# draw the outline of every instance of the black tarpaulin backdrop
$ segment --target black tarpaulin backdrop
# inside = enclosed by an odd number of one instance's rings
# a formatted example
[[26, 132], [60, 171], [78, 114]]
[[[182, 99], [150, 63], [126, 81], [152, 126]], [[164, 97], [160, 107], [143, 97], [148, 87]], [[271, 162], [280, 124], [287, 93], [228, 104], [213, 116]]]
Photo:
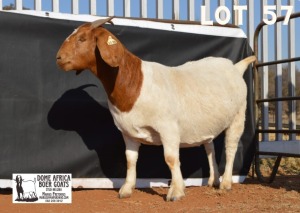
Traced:
[[[11, 179], [13, 173], [72, 173], [73, 178], [93, 178], [98, 177], [123, 178], [126, 174], [125, 146], [121, 135], [114, 125], [112, 118], [108, 110], [105, 93], [101, 84], [90, 72], [86, 71], [78, 76], [73, 72], [64, 72], [58, 69], [55, 58], [58, 50], [65, 38], [83, 22], [44, 18], [32, 16], [0, 12], [0, 179]], [[193, 34], [124, 26], [114, 26], [106, 25], [106, 27], [120, 39], [128, 49], [143, 59], [173, 66], [182, 64], [187, 61], [200, 59], [207, 56], [219, 56], [228, 58], [236, 62], [251, 54], [247, 39]], [[244, 76], [248, 85], [248, 106], [245, 132], [242, 137], [235, 160], [234, 175], [247, 175], [254, 153], [254, 145], [252, 141], [254, 134], [251, 92], [252, 82], [250, 68]], [[170, 178], [170, 172], [164, 161], [162, 147], [148, 146], [143, 145], [140, 150], [137, 171], [138, 178]], [[209, 169], [205, 151], [203, 147], [182, 149], [180, 155], [182, 172], [185, 178], [200, 178], [209, 176]], [[224, 170], [225, 161], [223, 133], [215, 140], [216, 156], [221, 174]]]

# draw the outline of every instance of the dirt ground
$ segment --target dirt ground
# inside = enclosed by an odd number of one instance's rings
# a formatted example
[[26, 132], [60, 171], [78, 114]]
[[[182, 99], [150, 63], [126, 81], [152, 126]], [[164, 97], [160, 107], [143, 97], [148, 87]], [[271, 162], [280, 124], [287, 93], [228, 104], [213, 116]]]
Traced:
[[4, 189], [0, 190], [0, 213], [9, 212], [9, 213], [26, 212], [34, 213], [39, 212], [51, 212], [55, 213], [62, 212], [94, 213], [101, 212], [170, 212], [241, 212], [300, 212], [300, 176], [278, 176], [272, 184], [262, 184], [257, 179], [247, 178], [245, 182], [241, 184], [233, 184], [232, 191], [222, 191], [204, 186], [200, 187], [188, 187], [186, 190], [186, 197], [179, 201], [173, 202], [166, 202], [167, 188], [140, 189], [136, 189], [131, 198], [123, 199], [118, 199], [118, 190], [111, 189], [109, 190], [100, 189], [88, 190], [73, 190], [72, 197], [72, 204], [13, 204], [11, 190]]

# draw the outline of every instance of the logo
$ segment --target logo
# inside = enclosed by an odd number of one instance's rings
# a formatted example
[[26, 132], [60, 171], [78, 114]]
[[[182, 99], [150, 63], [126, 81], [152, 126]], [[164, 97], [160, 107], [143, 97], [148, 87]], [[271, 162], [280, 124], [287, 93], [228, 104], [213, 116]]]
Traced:
[[13, 203], [71, 203], [72, 183], [72, 174], [13, 174], [12, 180], [13, 198]]

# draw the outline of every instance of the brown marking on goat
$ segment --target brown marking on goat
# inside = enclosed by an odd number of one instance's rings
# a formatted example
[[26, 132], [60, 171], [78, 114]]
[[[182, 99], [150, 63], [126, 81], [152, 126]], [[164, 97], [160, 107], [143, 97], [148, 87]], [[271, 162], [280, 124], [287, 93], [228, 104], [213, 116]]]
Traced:
[[141, 60], [132, 54], [130, 54], [126, 49], [123, 59], [123, 63], [119, 67], [119, 73], [118, 73], [114, 90], [110, 97], [111, 103], [115, 105], [119, 110], [123, 112], [127, 112], [131, 110], [138, 97], [139, 97], [143, 81], [143, 74], [141, 70]]
[[[97, 40], [97, 46], [102, 59], [102, 61], [96, 51], [97, 65], [97, 76], [101, 81], [104, 86], [109, 99], [111, 103], [117, 107], [121, 112], [129, 112], [132, 108], [138, 97], [139, 97], [143, 81], [143, 75], [141, 69], [141, 59], [140, 59], [128, 51], [116, 37], [108, 31], [103, 28], [96, 28], [95, 33]], [[109, 37], [113, 38], [117, 43], [113, 45], [106, 44]]]
[[132, 162], [131, 161], [127, 160], [127, 171], [130, 167], [131, 168], [133, 167], [137, 164]]
[[[107, 30], [102, 27], [93, 28], [90, 24], [84, 24], [63, 43], [57, 55], [57, 64], [66, 71], [73, 70], [80, 71], [84, 69], [89, 69], [99, 78], [103, 85], [107, 94], [109, 101], [122, 112], [129, 112], [133, 107], [140, 94], [143, 81], [143, 74], [141, 68], [141, 59], [129, 52], [115, 36]], [[117, 42], [110, 46], [107, 42], [109, 37], [110, 37]]]
[[95, 44], [93, 35], [90, 33], [90, 24], [84, 24], [72, 33], [64, 42], [61, 46], [57, 54], [57, 63], [63, 70], [67, 71], [74, 70], [78, 71], [86, 69], [91, 69], [91, 67], [95, 65], [95, 58], [94, 54]]

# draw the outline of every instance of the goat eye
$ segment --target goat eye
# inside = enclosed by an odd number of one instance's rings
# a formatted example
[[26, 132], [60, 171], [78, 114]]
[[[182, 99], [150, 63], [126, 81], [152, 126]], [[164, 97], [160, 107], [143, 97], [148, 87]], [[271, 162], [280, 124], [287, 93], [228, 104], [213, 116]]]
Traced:
[[81, 37], [77, 40], [81, 42], [83, 42], [87, 40], [83, 37]]

